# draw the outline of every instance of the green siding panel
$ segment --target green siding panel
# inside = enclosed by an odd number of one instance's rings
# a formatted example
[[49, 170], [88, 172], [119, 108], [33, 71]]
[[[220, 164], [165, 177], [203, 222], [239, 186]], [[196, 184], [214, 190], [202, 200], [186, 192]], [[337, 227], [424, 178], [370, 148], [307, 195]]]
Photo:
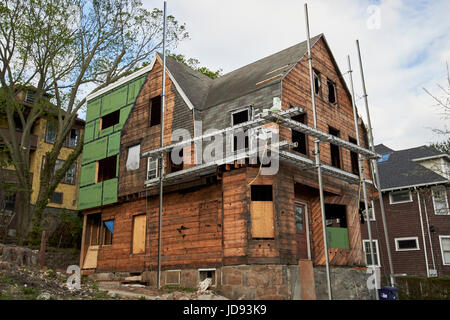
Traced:
[[89, 122], [99, 117], [100, 115], [101, 99], [95, 99], [97, 100], [89, 101], [87, 105], [86, 116], [86, 122]]
[[124, 87], [118, 89], [106, 95], [102, 98], [102, 103], [101, 116], [103, 116], [115, 111], [119, 109], [127, 104], [127, 92], [128, 86], [124, 86]]
[[120, 124], [124, 125], [130, 113], [132, 106], [128, 106], [126, 107], [121, 109], [120, 112], [119, 124]]
[[94, 135], [94, 139], [96, 139], [100, 137], [100, 134], [99, 136], [100, 132], [99, 130], [100, 126], [100, 119], [97, 119], [95, 122]]
[[112, 134], [114, 130], [114, 127], [112, 126], [110, 127], [109, 127], [100, 131], [99, 133], [99, 137], [102, 137]]
[[118, 178], [114, 178], [103, 182], [103, 193], [102, 204], [104, 205], [113, 203], [117, 201], [117, 194]]
[[108, 137], [109, 139], [108, 146], [107, 157], [112, 156], [119, 153], [120, 148], [120, 144], [121, 132], [118, 132], [113, 134]]
[[139, 93], [142, 86], [145, 81], [146, 77], [141, 77], [135, 81], [131, 83], [130, 83], [129, 87], [127, 104], [129, 104], [134, 103]]
[[84, 142], [89, 142], [93, 140], [94, 138], [95, 122], [91, 122], [87, 124], [86, 123], [84, 137]]
[[350, 248], [349, 244], [348, 229], [346, 228], [342, 228], [328, 227], [326, 228], [327, 232], [327, 243], [329, 248], [337, 248], [348, 249]]
[[84, 145], [83, 154], [83, 159], [82, 164], [86, 163], [99, 160], [105, 158], [106, 158], [107, 150], [107, 144], [108, 136], [103, 138]]
[[94, 185], [80, 188], [79, 194], [79, 198], [78, 203], [79, 201], [78, 209], [80, 210], [93, 207], [100, 206], [102, 201], [102, 189], [103, 183], [99, 183]]
[[82, 166], [81, 171], [80, 182], [80, 186], [83, 186], [95, 183], [96, 165], [97, 163], [95, 162], [84, 166]]

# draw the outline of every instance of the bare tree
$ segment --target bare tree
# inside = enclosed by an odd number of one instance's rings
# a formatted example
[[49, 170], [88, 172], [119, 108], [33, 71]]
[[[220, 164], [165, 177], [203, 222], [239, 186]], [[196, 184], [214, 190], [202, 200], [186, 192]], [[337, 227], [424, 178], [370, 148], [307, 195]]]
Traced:
[[[436, 102], [435, 107], [439, 108], [439, 112], [443, 120], [450, 120], [450, 72], [448, 63], [446, 63], [446, 84], [442, 85], [438, 83], [437, 86], [439, 90], [438, 94], [431, 93], [428, 89], [424, 88], [422, 89]], [[448, 136], [450, 132], [446, 124], [443, 128], [433, 128], [432, 130], [438, 134], [443, 135], [444, 139], [442, 142], [431, 143], [431, 145], [436, 148], [443, 152], [450, 154], [450, 137]]]
[[[156, 50], [162, 48], [162, 11], [158, 9], [147, 11], [139, 0], [3, 0], [0, 4], [0, 81], [2, 89], [0, 112], [6, 116], [10, 135], [0, 133], [0, 137], [8, 149], [21, 187], [26, 190], [18, 215], [18, 237], [21, 242], [26, 239], [33, 216], [34, 218], [34, 234], [39, 231], [43, 211], [56, 187], [82, 151], [81, 142], [65, 161], [63, 166], [55, 172], [56, 161], [64, 142], [76, 120], [78, 112], [86, 105], [86, 95], [109, 85], [138, 67], [152, 56]], [[53, 148], [46, 155], [46, 160], [40, 176], [40, 187], [34, 212], [30, 212], [31, 185], [30, 176], [30, 139], [31, 129], [36, 120], [43, 116], [52, 118], [57, 124], [57, 133]], [[173, 16], [168, 16], [167, 40], [169, 48], [176, 46], [178, 42], [188, 37], [184, 24], [180, 24]], [[35, 91], [35, 97], [32, 107], [25, 109], [18, 99], [19, 93], [32, 85]], [[19, 117], [23, 130], [20, 140], [15, 136], [14, 116]], [[46, 103], [45, 94], [50, 94], [54, 109]]]

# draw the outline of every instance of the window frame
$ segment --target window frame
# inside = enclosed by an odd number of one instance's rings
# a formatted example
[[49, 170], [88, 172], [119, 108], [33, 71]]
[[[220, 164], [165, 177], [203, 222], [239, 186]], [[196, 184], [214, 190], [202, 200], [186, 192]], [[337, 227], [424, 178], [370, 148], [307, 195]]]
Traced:
[[[443, 216], [450, 215], [450, 210], [448, 204], [449, 203], [448, 200], [447, 191], [446, 187], [441, 185], [442, 186], [438, 186], [434, 187], [431, 189], [432, 193], [432, 198], [434, 214], [439, 216]], [[445, 202], [447, 209], [447, 213], [442, 214], [436, 212], [435, 197], [435, 190], [442, 187], [444, 189], [445, 201]]]
[[[400, 251], [398, 252], [405, 251], [417, 251], [421, 250], [420, 247], [419, 240], [417, 236], [413, 237], [404, 237], [394, 238], [396, 251]], [[417, 245], [416, 248], [402, 249], [400, 249], [398, 245], [398, 241], [402, 241], [403, 240], [415, 240]]]
[[[110, 230], [106, 227], [105, 222], [109, 221], [113, 221], [114, 224], [115, 220], [114, 218], [112, 219], [108, 219], [102, 220], [101, 238], [101, 246], [112, 246], [113, 244], [114, 233], [109, 231]], [[107, 230], [110, 234], [111, 232], [111, 243], [107, 244], [105, 244], [106, 237], [106, 233], [105, 230]]]
[[[327, 102], [332, 105], [336, 106], [338, 104], [337, 93], [337, 84], [333, 81], [331, 79], [327, 78], [327, 82], [328, 96]], [[330, 95], [329, 84], [330, 82], [333, 86], [334, 92], [334, 102], [331, 102], [330, 99]]]
[[[389, 204], [391, 205], [395, 204], [408, 203], [413, 202], [412, 195], [412, 193], [410, 189], [405, 189], [407, 190], [401, 190], [393, 191], [389, 192]], [[403, 201], [393, 201], [392, 194], [395, 193], [402, 192], [406, 192], [404, 191], [408, 191], [409, 195], [409, 200]]]
[[[313, 69], [313, 79], [314, 89], [314, 93], [319, 96], [322, 97], [322, 88], [321, 77], [321, 73], [315, 69]], [[315, 82], [317, 76], [319, 87], [318, 92], [316, 92], [316, 86]]]
[[[159, 158], [154, 159], [153, 157], [148, 157], [147, 160], [146, 176], [146, 180], [149, 180], [159, 178]], [[154, 169], [155, 173], [155, 177], [149, 179], [149, 167], [150, 161], [155, 162], [156, 162], [156, 168]]]
[[[157, 95], [155, 96], [150, 98], [149, 105], [150, 103], [150, 111], [149, 115], [148, 124], [149, 128], [155, 127], [159, 125], [161, 125], [162, 105], [162, 95]], [[154, 112], [153, 114], [154, 103], [155, 99], [158, 99], [159, 97], [159, 103], [160, 107], [158, 123], [155, 123], [155, 121], [151, 121], [156, 118], [154, 117], [153, 116]]]
[[444, 255], [444, 252], [442, 244], [442, 239], [449, 239], [450, 241], [450, 235], [439, 235], [439, 241], [441, 252], [442, 261], [443, 265], [450, 265], [450, 261], [446, 263]]
[[[46, 123], [45, 139], [45, 143], [52, 144], [54, 144], [55, 143], [58, 129], [57, 123], [56, 125], [55, 121], [47, 120]], [[48, 139], [48, 135], [49, 131], [50, 123], [55, 123], [55, 127], [56, 131], [55, 132], [53, 141], [51, 141]]]
[[[375, 251], [377, 259], [377, 264], [374, 265], [380, 267], [381, 267], [380, 255], [378, 239], [372, 239], [372, 242], [375, 243]], [[369, 243], [369, 247], [370, 245], [370, 240], [368, 239], [364, 239], [362, 240], [363, 244], [363, 249], [365, 256], [366, 262], [366, 266], [369, 266], [367, 262], [367, 255], [365, 243]]]
[[[237, 109], [231, 110], [230, 113], [230, 120], [231, 126], [233, 126], [238, 125], [234, 123], [233, 115], [240, 112], [247, 111], [248, 119], [246, 122], [251, 121], [253, 117], [252, 116], [252, 106], [251, 105]], [[232, 152], [237, 152], [241, 151], [246, 150], [245, 145], [245, 140], [247, 137], [248, 143], [248, 148], [251, 149], [252, 147], [252, 143], [250, 137], [250, 130], [251, 129], [247, 130], [247, 135], [245, 135], [246, 133], [244, 130], [244, 149], [238, 149], [234, 150], [235, 148], [234, 142], [236, 135], [237, 134], [233, 134], [231, 140], [231, 148]]]

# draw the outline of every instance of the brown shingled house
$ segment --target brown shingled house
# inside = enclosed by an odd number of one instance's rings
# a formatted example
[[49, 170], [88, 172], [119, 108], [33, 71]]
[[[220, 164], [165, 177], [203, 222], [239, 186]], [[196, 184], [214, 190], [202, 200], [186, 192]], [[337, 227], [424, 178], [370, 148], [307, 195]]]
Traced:
[[[320, 299], [326, 296], [323, 284], [324, 248], [317, 176], [314, 166], [314, 138], [313, 122], [306, 41], [212, 80], [167, 57], [166, 104], [164, 122], [165, 171], [162, 230], [161, 285], [195, 286], [207, 276], [223, 294], [232, 298], [263, 299], [300, 299], [302, 294], [299, 287], [310, 285]], [[80, 194], [80, 205], [85, 217], [81, 263], [84, 273], [113, 272], [140, 275], [143, 280], [155, 286], [158, 254], [158, 160], [155, 151], [160, 147], [161, 113], [162, 59], [158, 54], [149, 66], [88, 98], [87, 128], [94, 127], [92, 137], [85, 141]], [[358, 195], [359, 178], [355, 161], [355, 149], [370, 155], [366, 143], [359, 149], [354, 143], [356, 138], [351, 97], [323, 34], [312, 39], [317, 105], [318, 129], [323, 136], [335, 136], [332, 143], [321, 142], [330, 262], [334, 280], [349, 272], [355, 274], [354, 281], [336, 291], [337, 297], [343, 297], [359, 283], [362, 289], [352, 295], [360, 298], [365, 297], [365, 271], [354, 270], [365, 264], [361, 235]], [[210, 129], [225, 130], [233, 126], [251, 127], [256, 122], [263, 126], [275, 122], [280, 134], [280, 160], [278, 172], [272, 175], [259, 175], [260, 164], [251, 164], [248, 160], [214, 163], [173, 163], [169, 157], [172, 133], [177, 129], [184, 129], [193, 137], [199, 137]], [[264, 111], [272, 107], [274, 98], [281, 98], [282, 114], [287, 115], [291, 122], [268, 117]], [[182, 149], [182, 158], [198, 155], [198, 149], [192, 148], [206, 143], [188, 145]], [[101, 126], [115, 110], [120, 110], [120, 117], [106, 130]], [[96, 142], [108, 151], [95, 157], [86, 154]], [[232, 137], [223, 143], [237, 152], [248, 149], [251, 140], [244, 140], [243, 150], [237, 148]], [[136, 77], [143, 77], [142, 86], [129, 97]], [[109, 97], [120, 90], [124, 103], [116, 103]], [[119, 146], [113, 132], [120, 131], [120, 148], [110, 152], [108, 146]], [[83, 179], [83, 173], [92, 170], [92, 179]], [[105, 180], [103, 174], [104, 170], [114, 173]], [[368, 141], [361, 126], [361, 141]], [[113, 157], [108, 167], [102, 158]], [[297, 131], [288, 126], [293, 124], [304, 129]], [[300, 279], [299, 262], [303, 267]], [[141, 155], [132, 165], [137, 153]], [[111, 190], [112, 180], [117, 188]]]

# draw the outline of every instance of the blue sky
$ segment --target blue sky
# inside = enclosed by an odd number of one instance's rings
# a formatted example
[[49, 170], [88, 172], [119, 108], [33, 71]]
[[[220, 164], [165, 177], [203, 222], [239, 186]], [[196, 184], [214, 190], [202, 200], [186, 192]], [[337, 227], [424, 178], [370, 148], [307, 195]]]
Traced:
[[[450, 1], [390, 0], [315, 0], [308, 3], [312, 35], [324, 33], [342, 72], [347, 70], [346, 57], [349, 53], [352, 59], [358, 108], [365, 118], [362, 95], [356, 51], [355, 40], [360, 40], [372, 121], [376, 143], [383, 143], [394, 149], [405, 149], [443, 139], [429, 128], [443, 127], [444, 123], [432, 99], [424, 93], [422, 86], [438, 94], [436, 83], [445, 84], [445, 61], [450, 62]], [[214, 70], [222, 68], [225, 73], [305, 40], [303, 0], [167, 0], [168, 11], [180, 21], [185, 22], [191, 39], [179, 44], [177, 52], [200, 60], [202, 64]], [[163, 6], [163, 1], [144, 0], [144, 5], [149, 9]]]

